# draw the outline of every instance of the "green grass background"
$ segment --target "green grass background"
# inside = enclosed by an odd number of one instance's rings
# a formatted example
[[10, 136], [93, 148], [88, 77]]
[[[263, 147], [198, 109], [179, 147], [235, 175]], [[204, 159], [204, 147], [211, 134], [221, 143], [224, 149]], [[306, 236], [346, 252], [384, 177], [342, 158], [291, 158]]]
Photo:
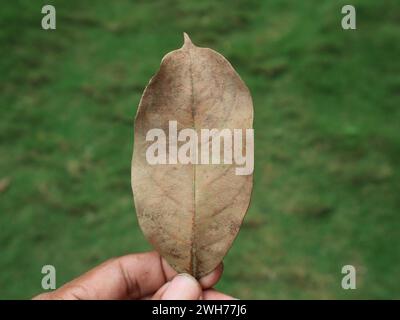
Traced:
[[[130, 166], [133, 136], [133, 120], [141, 94], [150, 77], [155, 73], [164, 54], [183, 45], [182, 31], [188, 32], [196, 45], [214, 48], [229, 59], [251, 90], [255, 108], [255, 177], [252, 203], [240, 233], [225, 260], [225, 272], [217, 288], [241, 299], [324, 298], [400, 298], [400, 168], [400, 5], [399, 1], [351, 0], [357, 11], [357, 31], [344, 31], [341, 27], [341, 7], [350, 1], [315, 0], [215, 1], [208, 0], [152, 1], [27, 1], [4, 1], [0, 12], [0, 298], [28, 298], [41, 291], [42, 265], [51, 264], [57, 268], [57, 287], [110, 257], [151, 249], [139, 229], [135, 216], [130, 185]], [[57, 28], [54, 32], [41, 30], [41, 6], [52, 3], [57, 9]], [[357, 290], [341, 289], [341, 267], [352, 263], [357, 269]]]

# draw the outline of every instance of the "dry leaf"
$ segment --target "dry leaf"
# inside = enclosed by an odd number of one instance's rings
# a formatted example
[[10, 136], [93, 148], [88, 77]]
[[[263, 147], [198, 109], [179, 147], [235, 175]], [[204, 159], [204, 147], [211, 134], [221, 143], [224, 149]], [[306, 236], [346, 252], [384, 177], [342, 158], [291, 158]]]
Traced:
[[[150, 129], [159, 128], [168, 133], [170, 121], [177, 120], [178, 131], [187, 128], [192, 128], [200, 135], [200, 130], [205, 128], [230, 129], [252, 129], [253, 115], [252, 100], [248, 89], [228, 61], [220, 54], [210, 49], [194, 46], [186, 34], [183, 48], [169, 53], [163, 58], [159, 71], [150, 81], [144, 92], [140, 102], [135, 122], [134, 151], [132, 165], [132, 186], [136, 210], [140, 226], [149, 241], [177, 272], [187, 272], [198, 278], [211, 272], [221, 261], [229, 249], [238, 232], [243, 219], [249, 205], [252, 187], [252, 173], [248, 175], [235, 175], [235, 164], [166, 164], [150, 165], [146, 158], [146, 151], [152, 142], [145, 139]], [[169, 156], [169, 146], [167, 146], [167, 159]], [[184, 142], [177, 142], [179, 148]], [[247, 151], [244, 143], [243, 152]]]

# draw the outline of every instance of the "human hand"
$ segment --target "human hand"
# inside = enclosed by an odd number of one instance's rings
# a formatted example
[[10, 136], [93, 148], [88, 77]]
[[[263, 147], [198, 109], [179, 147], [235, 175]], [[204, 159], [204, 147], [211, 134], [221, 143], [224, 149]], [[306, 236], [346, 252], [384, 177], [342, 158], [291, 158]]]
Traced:
[[132, 299], [153, 299], [164, 300], [233, 299], [233, 298], [217, 291], [212, 288], [221, 277], [223, 268], [222, 263], [213, 271], [198, 281], [188, 274], [177, 274], [157, 252], [146, 252], [148, 253], [132, 254], [109, 260], [100, 265], [54, 291], [41, 294], [33, 298], [37, 300], [103, 300]]

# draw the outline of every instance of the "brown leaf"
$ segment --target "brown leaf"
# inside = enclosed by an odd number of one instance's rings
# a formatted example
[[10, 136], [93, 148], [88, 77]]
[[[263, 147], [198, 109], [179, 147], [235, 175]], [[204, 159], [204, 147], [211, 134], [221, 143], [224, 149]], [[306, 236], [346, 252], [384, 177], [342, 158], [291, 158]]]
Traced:
[[[150, 165], [146, 159], [146, 150], [154, 141], [146, 141], [146, 136], [149, 130], [159, 128], [167, 133], [166, 157], [170, 156], [168, 143], [169, 121], [176, 120], [178, 132], [185, 128], [193, 128], [200, 138], [201, 129], [251, 129], [253, 120], [253, 109], [251, 97], [248, 89], [228, 61], [220, 54], [210, 49], [194, 46], [185, 33], [185, 42], [181, 49], [170, 52], [163, 58], [159, 71], [150, 81], [144, 92], [140, 102], [135, 121], [134, 151], [132, 165], [132, 185], [136, 210], [140, 226], [146, 237], [176, 271], [189, 273], [198, 278], [211, 272], [221, 261], [229, 249], [237, 234], [249, 204], [252, 187], [252, 175], [235, 175], [236, 164], [180, 164], [162, 164]], [[242, 152], [246, 153], [246, 145], [243, 141]], [[178, 142], [178, 150], [183, 143]]]

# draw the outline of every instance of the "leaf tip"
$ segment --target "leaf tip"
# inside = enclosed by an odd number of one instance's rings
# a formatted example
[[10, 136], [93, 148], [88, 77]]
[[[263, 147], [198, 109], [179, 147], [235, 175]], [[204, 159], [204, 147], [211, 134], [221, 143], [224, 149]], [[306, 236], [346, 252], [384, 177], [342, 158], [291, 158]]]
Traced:
[[193, 45], [193, 44], [189, 36], [186, 32], [183, 33], [184, 37], [184, 42], [183, 46], [186, 47], [184, 46], [189, 46]]

